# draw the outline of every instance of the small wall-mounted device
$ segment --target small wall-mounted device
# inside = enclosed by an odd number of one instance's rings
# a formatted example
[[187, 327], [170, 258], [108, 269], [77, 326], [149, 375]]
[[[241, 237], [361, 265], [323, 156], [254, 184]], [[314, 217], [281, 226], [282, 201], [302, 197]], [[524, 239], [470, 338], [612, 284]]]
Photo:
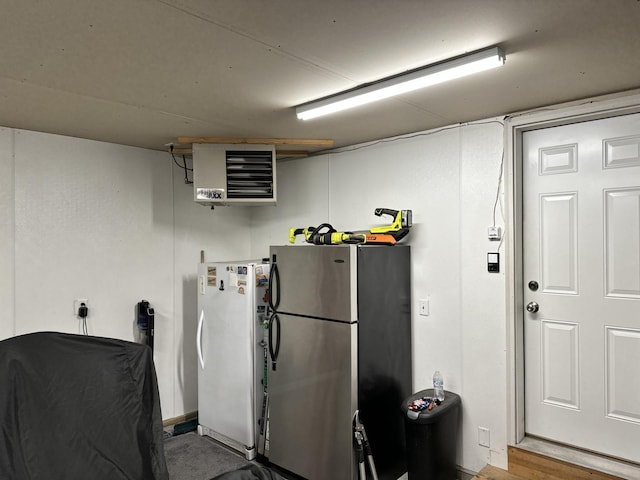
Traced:
[[499, 253], [497, 252], [491, 252], [487, 254], [487, 268], [488, 272], [495, 273], [499, 273], [500, 269], [499, 260]]
[[150, 346], [152, 351], [154, 347], [154, 310], [146, 300], [141, 300], [137, 305], [137, 325], [146, 338], [146, 344]]
[[501, 227], [497, 226], [492, 226], [488, 227], [488, 239], [491, 241], [500, 241], [501, 239]]

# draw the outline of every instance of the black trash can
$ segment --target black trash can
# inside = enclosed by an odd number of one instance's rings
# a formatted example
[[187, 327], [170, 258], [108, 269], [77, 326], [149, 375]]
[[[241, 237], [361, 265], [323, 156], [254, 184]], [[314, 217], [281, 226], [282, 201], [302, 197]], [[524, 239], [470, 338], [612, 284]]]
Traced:
[[428, 389], [416, 393], [404, 401], [402, 408], [405, 420], [408, 480], [456, 480], [456, 457], [458, 428], [461, 399], [457, 394], [445, 390], [445, 400], [438, 406], [434, 405], [431, 410], [412, 411], [408, 408], [411, 403], [424, 397], [433, 398], [433, 389]]

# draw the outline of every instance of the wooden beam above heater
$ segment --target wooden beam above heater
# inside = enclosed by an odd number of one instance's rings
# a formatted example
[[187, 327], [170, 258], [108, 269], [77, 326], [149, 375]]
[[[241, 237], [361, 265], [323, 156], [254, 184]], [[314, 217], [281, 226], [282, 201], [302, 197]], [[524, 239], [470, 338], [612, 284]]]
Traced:
[[276, 157], [282, 158], [285, 157], [305, 157], [309, 155], [309, 151], [305, 150], [280, 150], [276, 149]]
[[[281, 158], [286, 157], [305, 157], [309, 155], [309, 151], [305, 150], [280, 150], [276, 149], [276, 156]], [[193, 152], [191, 148], [175, 148], [172, 150], [168, 150], [172, 153], [176, 155], [192, 155]]]
[[179, 144], [200, 143], [225, 144], [260, 144], [283, 145], [308, 146], [319, 147], [333, 147], [334, 141], [330, 139], [299, 139], [277, 138], [235, 138], [213, 137], [192, 137], [182, 136], [177, 139]]

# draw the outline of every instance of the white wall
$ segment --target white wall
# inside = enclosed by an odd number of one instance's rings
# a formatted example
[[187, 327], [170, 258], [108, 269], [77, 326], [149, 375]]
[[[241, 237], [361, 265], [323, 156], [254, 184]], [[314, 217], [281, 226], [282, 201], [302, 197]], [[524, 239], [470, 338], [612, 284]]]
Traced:
[[[412, 266], [414, 391], [429, 388], [434, 370], [442, 370], [446, 388], [461, 395], [463, 417], [458, 463], [467, 470], [478, 471], [487, 463], [505, 467], [507, 435], [506, 359], [505, 274], [487, 273], [487, 252], [497, 250], [497, 244], [487, 240], [487, 227], [493, 224], [493, 209], [498, 183], [503, 144], [503, 129], [498, 120], [489, 120], [481, 123], [422, 133], [408, 138], [355, 146], [338, 153], [278, 163], [278, 207], [252, 209], [252, 256], [267, 256], [269, 244], [287, 244], [289, 227], [305, 227], [327, 222], [339, 230], [355, 230], [390, 223], [390, 217], [377, 217], [372, 213], [376, 207], [412, 210], [414, 226], [405, 241], [412, 245]], [[478, 426], [489, 428], [491, 433], [491, 448], [478, 446]], [[417, 316], [417, 300], [428, 297], [430, 301], [430, 316]], [[502, 218], [498, 209], [497, 224], [502, 225]]]
[[1, 298], [0, 334], [2, 338], [40, 330], [81, 333], [81, 326], [73, 314], [73, 299], [87, 298], [89, 307], [88, 328], [90, 334], [131, 340], [136, 339], [135, 304], [142, 299], [149, 300], [155, 309], [155, 358], [163, 417], [170, 418], [197, 410], [197, 378], [194, 348], [196, 309], [195, 273], [201, 250], [221, 258], [249, 256], [249, 212], [243, 209], [219, 209], [214, 212], [192, 202], [192, 186], [184, 184], [183, 173], [166, 153], [118, 145], [20, 130], [2, 129], [0, 133], [0, 222], [3, 227], [0, 236], [0, 255], [3, 259], [0, 269], [0, 292]]
[[[463, 401], [463, 436], [462, 465], [476, 472], [486, 463], [507, 468], [507, 347], [508, 328], [506, 315], [505, 276], [505, 248], [501, 246], [501, 274], [491, 274], [487, 272], [487, 252], [498, 252], [498, 243], [487, 240], [487, 227], [493, 224], [493, 208], [496, 197], [501, 159], [503, 155], [503, 127], [495, 123], [487, 126], [470, 126], [462, 129], [461, 163], [460, 230], [460, 316], [461, 323], [459, 343], [461, 370], [461, 389]], [[477, 442], [479, 425], [490, 430], [491, 448], [480, 447]], [[496, 210], [496, 224], [505, 230], [499, 204]]]
[[[447, 388], [463, 396], [463, 418], [458, 464], [475, 472], [487, 463], [506, 467], [506, 360], [505, 276], [486, 273], [486, 254], [497, 246], [487, 240], [486, 229], [491, 223], [503, 145], [502, 126], [491, 120], [482, 123], [422, 133], [409, 138], [352, 147], [344, 151], [305, 159], [278, 162], [278, 205], [274, 207], [218, 207], [213, 211], [192, 202], [192, 186], [184, 184], [184, 175], [166, 153], [66, 137], [0, 128], [0, 255], [4, 259], [0, 264], [0, 338], [38, 330], [81, 331], [71, 309], [75, 298], [89, 298], [89, 333], [132, 340], [134, 336], [134, 305], [144, 297], [156, 308], [156, 360], [164, 419], [197, 410], [196, 358], [193, 344], [196, 322], [196, 267], [202, 249], [207, 261], [266, 257], [271, 244], [287, 244], [289, 228], [329, 222], [339, 229], [357, 229], [389, 223], [389, 217], [374, 217], [373, 208], [413, 209], [414, 226], [405, 241], [412, 245], [414, 390], [429, 388], [434, 369], [442, 370]], [[480, 425], [491, 430], [491, 448], [477, 446], [477, 430]], [[416, 300], [429, 296], [431, 316], [417, 316]]]

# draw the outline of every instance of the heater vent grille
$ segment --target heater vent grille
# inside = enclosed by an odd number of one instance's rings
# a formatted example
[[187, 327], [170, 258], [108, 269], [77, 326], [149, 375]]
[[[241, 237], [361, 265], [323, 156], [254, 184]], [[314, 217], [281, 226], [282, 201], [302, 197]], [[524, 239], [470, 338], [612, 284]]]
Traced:
[[235, 150], [226, 152], [227, 199], [252, 198], [274, 198], [274, 171], [273, 164], [274, 160], [272, 151], [246, 151]]
[[276, 180], [277, 170], [275, 145], [265, 144], [249, 144], [245, 145], [231, 144], [207, 144], [193, 143], [193, 168], [194, 200], [200, 204], [209, 206], [222, 205], [237, 205], [248, 206], [275, 205], [277, 198], [277, 184]]

